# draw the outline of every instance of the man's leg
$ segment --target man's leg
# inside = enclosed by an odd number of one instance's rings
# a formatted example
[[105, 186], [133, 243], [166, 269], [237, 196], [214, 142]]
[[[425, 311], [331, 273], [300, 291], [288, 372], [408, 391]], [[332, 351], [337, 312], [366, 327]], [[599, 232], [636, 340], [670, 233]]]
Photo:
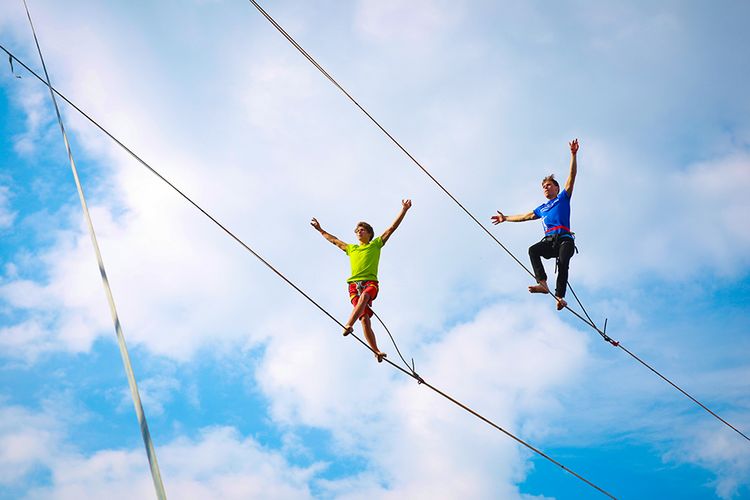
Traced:
[[361, 317], [370, 301], [371, 297], [368, 292], [364, 292], [358, 297], [358, 301], [353, 310], [348, 320], [345, 325], [343, 335], [345, 336], [353, 331], [353, 325], [357, 319]]
[[551, 241], [543, 240], [529, 247], [529, 256], [531, 261], [534, 274], [538, 284], [527, 287], [530, 293], [548, 293], [547, 278], [541, 259], [543, 257], [548, 259], [554, 256], [553, 249], [553, 245]]
[[561, 238], [558, 251], [558, 271], [556, 285], [555, 295], [558, 302], [557, 307], [558, 310], [562, 310], [567, 304], [564, 298], [566, 291], [569, 272], [569, 264], [575, 250], [574, 240], [570, 238]]
[[371, 348], [374, 352], [378, 362], [382, 362], [382, 361], [387, 355], [378, 349], [375, 335], [371, 327], [371, 321], [369, 316], [366, 313], [361, 319], [363, 329], [365, 338]]

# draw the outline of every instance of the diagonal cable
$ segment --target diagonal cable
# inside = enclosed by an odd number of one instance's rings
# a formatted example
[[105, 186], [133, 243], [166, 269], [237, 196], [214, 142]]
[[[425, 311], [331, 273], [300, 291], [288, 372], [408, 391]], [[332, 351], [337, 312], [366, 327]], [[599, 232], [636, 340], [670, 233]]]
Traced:
[[[336, 318], [243, 241], [167, 179], [137, 155], [97, 122], [61, 93], [49, 85], [50, 90], [60, 97], [142, 165], [164, 182], [198, 210], [278, 276], [315, 306], [324, 314], [343, 329], [344, 325]], [[570, 469], [535, 447], [501, 427], [479, 413], [450, 396], [436, 387], [428, 383], [418, 375], [404, 369], [387, 358], [383, 358], [385, 362], [405, 375], [412, 378], [484, 422], [499, 431], [505, 434], [535, 453], [556, 465], [606, 496], [615, 499], [613, 495], [577, 473]], [[40, 76], [0, 44], [1, 49], [39, 80], [45, 82]], [[353, 337], [368, 350], [374, 353], [367, 343], [358, 336], [352, 332], [349, 336]]]
[[145, 447], [152, 477], [158, 500], [165, 500], [166, 496], [155, 451], [142, 405], [136, 381], [115, 304], [91, 218], [63, 122], [33, 23], [26, 0], [22, 0], [24, 5], [41, 63], [44, 71], [46, 84], [50, 92], [56, 115], [67, 153], [81, 205], [95, 252], [101, 277], [114, 325], [120, 352], [125, 369], [132, 398]]
[[[530, 275], [534, 277], [533, 273], [497, 238], [455, 197], [398, 141], [345, 89], [290, 35], [254, 0], [248, 0], [298, 51], [336, 87], [382, 131], [393, 143], [399, 149], [420, 169], [454, 202], [491, 238], [517, 263]], [[636, 356], [617, 341], [612, 339], [593, 322], [568, 306], [564, 306], [567, 310], [598, 333], [603, 339], [615, 347], [619, 347], [635, 359], [696, 403], [702, 408], [735, 431], [750, 442], [749, 437], [712, 411], [655, 369]], [[553, 296], [552, 292], [547, 292], [549, 296]]]

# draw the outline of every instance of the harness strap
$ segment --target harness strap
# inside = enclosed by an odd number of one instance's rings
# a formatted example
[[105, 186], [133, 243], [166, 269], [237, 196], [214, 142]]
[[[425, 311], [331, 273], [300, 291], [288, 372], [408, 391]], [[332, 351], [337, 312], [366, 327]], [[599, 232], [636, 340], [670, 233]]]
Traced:
[[555, 226], [546, 230], [545, 229], [545, 234], [557, 230], [562, 229], [570, 233], [572, 232], [569, 228], [563, 225], [557, 225], [559, 226]]

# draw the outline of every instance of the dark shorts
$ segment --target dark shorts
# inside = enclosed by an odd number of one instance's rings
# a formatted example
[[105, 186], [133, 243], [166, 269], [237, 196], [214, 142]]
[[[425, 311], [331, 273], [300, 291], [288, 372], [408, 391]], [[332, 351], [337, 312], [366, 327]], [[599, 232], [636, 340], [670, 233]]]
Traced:
[[366, 292], [369, 295], [370, 299], [360, 319], [366, 316], [369, 318], [373, 316], [374, 313], [370, 307], [373, 301], [377, 296], [379, 288], [379, 285], [377, 281], [360, 281], [348, 283], [349, 294], [352, 305], [356, 306], [358, 303], [360, 295]]

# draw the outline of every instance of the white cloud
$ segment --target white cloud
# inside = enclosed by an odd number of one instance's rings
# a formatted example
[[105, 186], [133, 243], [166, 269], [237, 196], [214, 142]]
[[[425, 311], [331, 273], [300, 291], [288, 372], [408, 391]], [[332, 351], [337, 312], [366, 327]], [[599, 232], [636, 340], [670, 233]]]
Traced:
[[[618, 277], [611, 282], [618, 285], [656, 275], [668, 281], [691, 281], [706, 273], [726, 277], [741, 275], [750, 263], [750, 240], [741, 227], [741, 214], [750, 212], [750, 203], [740, 192], [742, 184], [750, 181], [750, 156], [740, 152], [669, 171], [660, 170], [629, 172], [623, 163], [634, 161], [630, 158], [606, 168], [606, 172], [592, 172], [595, 184], [616, 187], [614, 200], [603, 202], [601, 193], [588, 191], [591, 181], [586, 180], [586, 189], [577, 190], [573, 208], [580, 228], [579, 237], [582, 253], [573, 260], [574, 278], [580, 276], [589, 281], [605, 280], [606, 276]], [[594, 150], [593, 157], [585, 156], [584, 165], [604, 163], [601, 152]], [[629, 272], [621, 273], [622, 266], [628, 267]]]
[[693, 426], [689, 436], [685, 436], [679, 447], [666, 453], [664, 457], [666, 462], [695, 464], [716, 472], [716, 477], [710, 482], [717, 496], [723, 499], [737, 498], [741, 491], [750, 487], [748, 480], [750, 476], [750, 452], [745, 441], [737, 436], [734, 432], [725, 428], [720, 428], [713, 424], [706, 423]]
[[448, 2], [437, 0], [417, 0], [407, 4], [393, 0], [385, 0], [377, 2], [365, 1], [358, 2], [354, 25], [362, 35], [369, 39], [380, 43], [399, 44], [403, 46], [430, 45], [436, 37], [444, 36], [444, 30], [458, 22], [461, 15], [461, 6], [454, 2]]
[[[84, 453], [75, 446], [76, 442], [68, 427], [70, 416], [64, 407], [53, 404], [38, 413], [20, 406], [0, 406], [0, 485], [26, 493], [20, 498], [37, 499], [111, 498], [115, 499], [148, 498], [155, 495], [144, 449], [124, 450], [104, 449], [91, 453]], [[229, 427], [210, 427], [199, 430], [194, 436], [182, 436], [156, 448], [167, 494], [176, 498], [197, 499], [211, 498], [240, 499], [262, 496], [266, 498], [289, 499], [311, 498], [309, 485], [315, 475], [323, 469], [321, 464], [302, 467], [291, 465], [279, 452], [263, 447], [252, 438], [240, 436], [236, 429]], [[49, 484], [28, 483], [25, 476], [41, 470], [49, 473]]]
[[[175, 393], [181, 389], [181, 384], [179, 380], [173, 377], [165, 376], [146, 378], [138, 383], [138, 390], [143, 407], [148, 409], [148, 414], [154, 417], [163, 415], [165, 405], [174, 399]], [[121, 410], [132, 411], [133, 407], [133, 401], [129, 386], [122, 389], [122, 397], [120, 403]]]
[[9, 187], [0, 185], [0, 229], [11, 227], [18, 212], [12, 210], [10, 202], [11, 194], [12, 194]]
[[1, 406], [0, 411], [0, 484], [6, 486], [21, 482], [34, 468], [43, 465], [45, 461], [55, 459], [55, 452], [60, 446], [60, 432], [53, 417], [46, 414], [36, 414], [18, 406]]
[[[375, 363], [363, 348], [342, 348], [315, 328], [302, 336], [272, 335], [265, 358], [256, 373], [271, 404], [272, 417], [286, 425], [308, 425], [327, 429], [342, 452], [366, 457], [370, 467], [360, 475], [324, 484], [331, 495], [340, 498], [403, 498], [418, 495], [453, 497], [462, 495], [474, 498], [521, 497], [515, 484], [521, 482], [527, 471], [528, 454], [509, 439], [414, 381], [392, 374], [388, 367]], [[426, 380], [479, 411], [502, 426], [533, 441], [553, 432], [546, 419], [561, 409], [553, 388], [568, 385], [579, 376], [585, 363], [586, 341], [583, 335], [568, 328], [555, 317], [551, 307], [521, 305], [494, 306], [482, 311], [476, 319], [458, 326], [416, 354], [417, 370]], [[385, 348], [396, 359], [392, 347]], [[531, 417], [543, 413], [547, 418]]]
[[[195, 439], [179, 438], [156, 449], [167, 495], [187, 499], [202, 499], [212, 497], [228, 499], [241, 499], [261, 496], [265, 498], [284, 499], [313, 498], [307, 485], [320, 466], [302, 468], [291, 465], [280, 455], [259, 445], [251, 438], [241, 438], [235, 429], [225, 427], [205, 428]], [[21, 471], [27, 472], [33, 463], [50, 471], [50, 485], [30, 488], [22, 498], [41, 499], [110, 498], [115, 499], [148, 498], [155, 495], [144, 450], [103, 450], [87, 455], [64, 449], [63, 443], [50, 441], [41, 425], [31, 434], [2, 435], [4, 447], [0, 458], [3, 464], [2, 478], [5, 484], [12, 486], [19, 480]]]

